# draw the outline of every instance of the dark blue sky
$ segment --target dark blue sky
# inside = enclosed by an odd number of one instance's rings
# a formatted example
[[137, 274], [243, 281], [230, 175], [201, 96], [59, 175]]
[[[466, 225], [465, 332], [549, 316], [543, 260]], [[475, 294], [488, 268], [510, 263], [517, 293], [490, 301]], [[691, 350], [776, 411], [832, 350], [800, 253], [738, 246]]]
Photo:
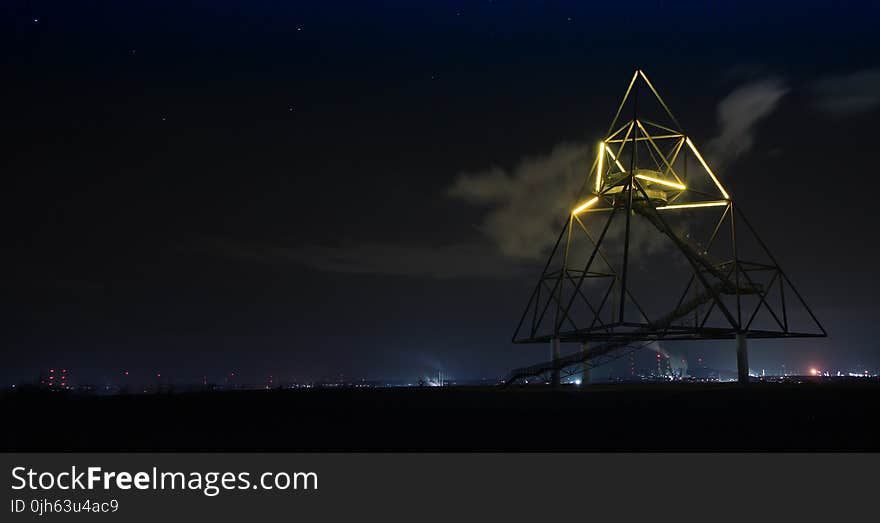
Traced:
[[[595, 6], [574, 2], [496, 2], [459, 3], [275, 2], [15, 2], [2, 15], [2, 145], [4, 252], [3, 302], [4, 380], [28, 379], [47, 366], [69, 366], [86, 380], [100, 380], [126, 368], [145, 376], [157, 371], [184, 380], [236, 370], [253, 381], [270, 374], [307, 380], [327, 376], [404, 377], [443, 370], [460, 377], [494, 376], [547, 356], [542, 348], [513, 346], [508, 341], [536, 276], [496, 250], [481, 228], [488, 211], [449, 196], [457, 175], [498, 167], [512, 173], [525, 158], [550, 154], [559, 143], [592, 143], [604, 132], [633, 69], [646, 70], [690, 134], [706, 142], [719, 134], [718, 103], [744, 85], [773, 80], [786, 90], [772, 114], [750, 128], [757, 145], [728, 163], [720, 174], [832, 334], [823, 341], [754, 344], [752, 368], [880, 366], [871, 324], [876, 314], [877, 211], [869, 196], [880, 78], [877, 5], [869, 3], [702, 3], [633, 2]], [[692, 358], [698, 352], [719, 367], [733, 368], [733, 349], [682, 348]]]

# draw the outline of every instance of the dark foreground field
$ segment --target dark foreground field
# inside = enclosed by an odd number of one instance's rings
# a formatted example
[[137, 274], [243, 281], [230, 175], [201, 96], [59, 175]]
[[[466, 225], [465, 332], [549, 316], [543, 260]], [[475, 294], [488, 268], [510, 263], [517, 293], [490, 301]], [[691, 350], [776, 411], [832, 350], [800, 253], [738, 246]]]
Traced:
[[327, 390], [293, 390], [98, 397], [37, 393], [14, 393], [1, 397], [4, 428], [0, 437], [3, 450], [73, 451], [78, 450], [215, 450], [426, 451], [459, 450], [470, 451], [695, 450], [880, 450], [880, 430], [877, 422], [880, 388], [877, 384], [753, 384], [745, 390], [735, 385], [594, 386], [584, 390], [500, 390], [483, 388]]

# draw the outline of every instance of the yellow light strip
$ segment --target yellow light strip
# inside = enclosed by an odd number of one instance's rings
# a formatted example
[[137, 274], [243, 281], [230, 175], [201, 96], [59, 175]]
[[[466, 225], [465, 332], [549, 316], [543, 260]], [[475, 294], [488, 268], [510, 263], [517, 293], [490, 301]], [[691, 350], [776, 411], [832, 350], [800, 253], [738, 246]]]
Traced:
[[572, 215], [576, 215], [582, 212], [587, 209], [593, 205], [598, 201], [599, 197], [595, 197], [590, 200], [582, 204], [576, 208], [572, 211]]
[[595, 187], [598, 193], [601, 189], [601, 184], [604, 171], [604, 156], [605, 146], [604, 142], [600, 142], [599, 147], [598, 159], [598, 163], [596, 175], [596, 182]]
[[686, 138], [686, 142], [692, 151], [698, 159], [720, 191], [725, 199], [729, 200], [730, 198], [729, 194], [725, 190], [716, 177], [705, 161], [692, 142], [689, 137]]
[[636, 179], [637, 178], [660, 184], [664, 185], [680, 190], [687, 190], [685, 185], [670, 181], [660, 179], [641, 174], [636, 175]]
[[584, 214], [592, 213], [607, 212], [613, 211], [615, 209], [612, 207], [601, 207], [603, 208], [588, 209], [581, 212], [576, 215], [572, 215], [576, 218], [581, 215]]
[[625, 172], [625, 170], [613, 153], [610, 148], [607, 148], [606, 150], [616, 164], [618, 168], [619, 168], [621, 172]]
[[[680, 134], [667, 134], [663, 135], [658, 135], [650, 137], [655, 140], [668, 139], [680, 138], [683, 136]], [[615, 138], [613, 139], [608, 139], [607, 142], [610, 143], [621, 143], [631, 141], [630, 139]], [[640, 138], [636, 138], [636, 141], [646, 141], [649, 139], [646, 137], [642, 137]]]
[[729, 201], [725, 200], [715, 201], [697, 203], [683, 204], [678, 204], [668, 205], [660, 207], [656, 207], [657, 210], [677, 209], [690, 208], [712, 207], [721, 206], [725, 206], [729, 204]]

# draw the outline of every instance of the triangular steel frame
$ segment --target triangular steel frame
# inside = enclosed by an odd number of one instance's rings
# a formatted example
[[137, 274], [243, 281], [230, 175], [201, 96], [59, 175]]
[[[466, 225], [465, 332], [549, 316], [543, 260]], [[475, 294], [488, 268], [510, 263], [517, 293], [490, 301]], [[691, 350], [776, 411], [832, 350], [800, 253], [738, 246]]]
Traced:
[[[551, 366], [540, 364], [524, 374], [534, 376], [563, 367], [594, 366], [628, 353], [650, 342], [662, 340], [730, 339], [742, 334], [749, 338], [780, 338], [825, 337], [827, 332], [734, 201], [642, 70], [635, 72], [605, 138], [598, 146], [596, 156], [513, 335], [513, 343], [577, 342], [592, 345], [589, 356], [574, 354], [568, 363], [559, 359]], [[637, 213], [648, 220], [688, 261], [692, 274], [675, 307], [665, 316], [649, 319], [627, 285], [631, 217]], [[691, 213], [704, 221], [710, 211], [722, 211], [710, 237], [701, 244], [677, 234], [663, 216], [680, 211]], [[613, 220], [625, 220], [622, 269], [617, 272], [602, 247]], [[657, 123], [638, 118], [638, 92], [643, 84], [661, 105], [669, 122]], [[743, 259], [737, 253], [737, 229], [755, 239], [769, 263]], [[569, 255], [573, 236], [583, 234], [593, 249], [584, 267], [571, 266]], [[729, 227], [733, 258], [719, 262], [709, 257], [721, 227]], [[787, 311], [792, 299], [806, 311], [813, 325], [803, 331], [790, 324]], [[586, 280], [607, 282], [601, 302], [592, 303], [582, 291]], [[591, 233], [582, 217], [596, 213], [608, 213], [598, 234]], [[774, 328], [757, 328], [752, 325], [759, 312], [766, 311], [774, 319]], [[592, 318], [580, 323], [571, 312], [575, 303], [592, 311]], [[681, 323], [681, 319], [706, 304], [709, 309], [692, 323]], [[633, 101], [633, 118], [621, 125], [621, 112], [628, 101]], [[782, 307], [772, 307], [766, 297], [777, 285]], [[769, 284], [760, 284], [752, 276], [755, 271], [771, 271]], [[742, 297], [746, 295], [758, 297], [754, 310], [744, 309]], [[625, 321], [628, 305], [638, 311], [642, 321]], [[724, 317], [723, 325], [706, 325], [711, 314], [718, 312]], [[692, 189], [692, 183], [700, 177], [705, 181], [703, 190]], [[640, 159], [652, 168], [640, 169], [639, 148], [649, 152]], [[552, 329], [542, 329], [552, 306]], [[687, 172], [689, 158], [696, 160], [697, 172]], [[602, 320], [610, 303], [612, 321]], [[624, 167], [624, 156], [628, 156], [629, 169]], [[560, 268], [551, 268], [554, 261], [562, 263]]]

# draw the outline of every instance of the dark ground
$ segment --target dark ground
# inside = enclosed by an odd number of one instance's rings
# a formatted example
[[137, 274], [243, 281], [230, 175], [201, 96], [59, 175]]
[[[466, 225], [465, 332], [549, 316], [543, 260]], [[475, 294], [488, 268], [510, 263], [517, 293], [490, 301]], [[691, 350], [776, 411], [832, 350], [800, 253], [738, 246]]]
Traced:
[[745, 389], [733, 384], [695, 385], [596, 385], [583, 390], [461, 388], [308, 390], [253, 391], [98, 397], [35, 392], [6, 394], [0, 398], [4, 422], [0, 445], [4, 451], [77, 451], [81, 450], [146, 451], [162, 450], [211, 451], [591, 451], [602, 450], [635, 451], [791, 450], [880, 451], [880, 429], [877, 422], [880, 388], [877, 383], [835, 383], [773, 384], [757, 383]]

